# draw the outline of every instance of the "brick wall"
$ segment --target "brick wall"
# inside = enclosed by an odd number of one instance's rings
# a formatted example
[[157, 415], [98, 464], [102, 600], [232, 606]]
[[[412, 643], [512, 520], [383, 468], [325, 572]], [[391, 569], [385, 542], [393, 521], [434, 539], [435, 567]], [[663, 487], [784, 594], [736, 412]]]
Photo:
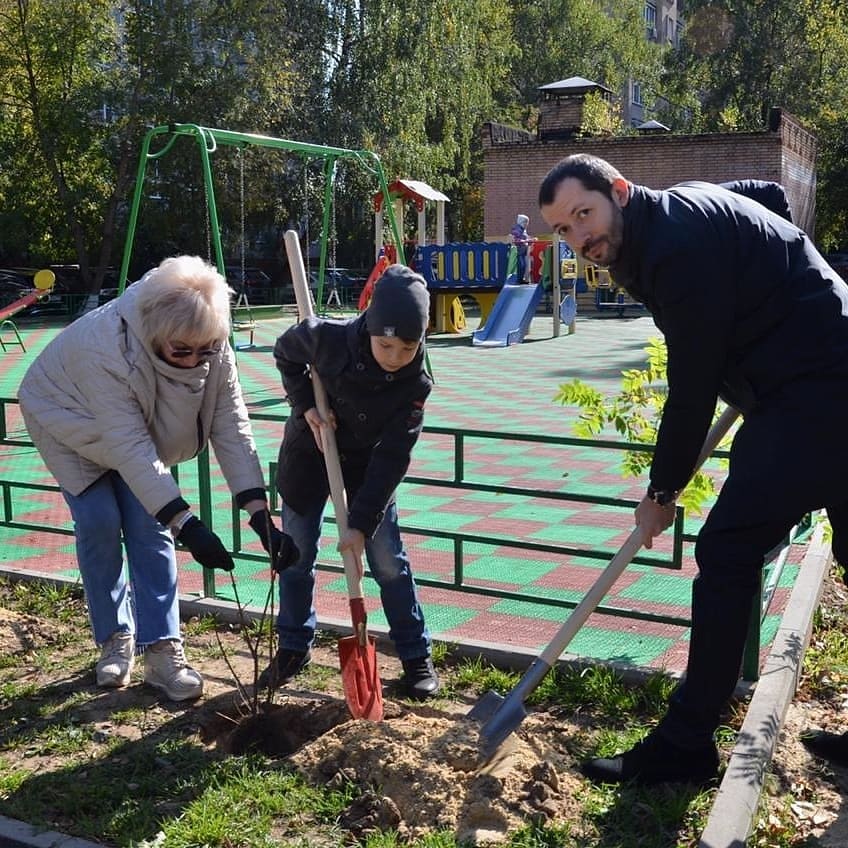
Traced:
[[518, 212], [530, 216], [529, 233], [542, 237], [547, 233], [538, 211], [538, 187], [548, 170], [562, 158], [575, 152], [587, 152], [609, 160], [628, 179], [652, 188], [665, 188], [680, 181], [696, 179], [714, 182], [749, 178], [778, 181], [785, 186], [797, 222], [812, 235], [815, 215], [815, 138], [787, 113], [773, 109], [769, 127], [761, 132], [692, 135], [654, 134], [634, 137], [508, 142], [498, 142], [490, 129], [483, 129], [485, 176], [484, 232], [486, 241], [506, 240]]

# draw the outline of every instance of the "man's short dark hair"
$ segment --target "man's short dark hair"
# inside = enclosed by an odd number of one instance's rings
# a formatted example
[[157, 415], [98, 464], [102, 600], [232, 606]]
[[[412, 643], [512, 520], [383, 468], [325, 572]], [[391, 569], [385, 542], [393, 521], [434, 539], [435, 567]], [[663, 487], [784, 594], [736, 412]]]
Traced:
[[571, 155], [563, 159], [549, 171], [541, 183], [539, 191], [539, 207], [552, 204], [558, 187], [565, 179], [572, 178], [578, 179], [586, 190], [599, 192], [611, 199], [614, 180], [623, 178], [620, 172], [606, 160], [596, 156], [581, 153]]

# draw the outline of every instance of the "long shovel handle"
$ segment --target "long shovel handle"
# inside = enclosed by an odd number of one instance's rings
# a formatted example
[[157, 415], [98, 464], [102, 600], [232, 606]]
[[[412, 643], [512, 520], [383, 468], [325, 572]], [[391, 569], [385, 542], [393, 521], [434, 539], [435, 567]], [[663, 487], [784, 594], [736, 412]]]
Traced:
[[[336, 521], [340, 537], [344, 537], [348, 531], [347, 504], [337, 445], [333, 428], [328, 424], [321, 428], [322, 445]], [[296, 298], [299, 315], [302, 320], [315, 315], [297, 231], [289, 230], [283, 235]], [[349, 600], [363, 599], [361, 562], [351, 550], [344, 550], [342, 556]], [[317, 372], [312, 367], [311, 374], [317, 410], [325, 422], [330, 421], [330, 409], [325, 389]], [[360, 606], [351, 604], [352, 610]], [[360, 638], [364, 635], [357, 633]]]
[[[567, 619], [539, 657], [540, 661], [552, 667], [572, 639], [604, 597], [629, 563], [638, 552], [642, 545], [641, 530], [636, 527], [605, 569]], [[693, 475], [699, 469], [725, 436], [737, 418], [739, 413], [735, 408], [727, 407], [713, 424], [708, 433], [696, 463]]]

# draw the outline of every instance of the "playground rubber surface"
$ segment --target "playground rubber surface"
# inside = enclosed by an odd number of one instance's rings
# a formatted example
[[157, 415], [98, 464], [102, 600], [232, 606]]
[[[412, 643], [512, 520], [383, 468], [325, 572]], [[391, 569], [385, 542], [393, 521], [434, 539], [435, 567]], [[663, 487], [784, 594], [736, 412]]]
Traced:
[[[558, 386], [577, 377], [610, 396], [619, 390], [622, 370], [644, 368], [646, 340], [659, 335], [650, 318], [593, 314], [578, 314], [575, 333], [552, 337], [552, 316], [537, 314], [522, 344], [498, 348], [472, 347], [473, 317], [462, 334], [436, 334], [428, 338], [429, 358], [436, 382], [425, 412], [425, 426], [507, 434], [497, 439], [465, 437], [464, 475], [485, 484], [625, 499], [626, 505], [610, 506], [439, 487], [405, 481], [397, 491], [400, 522], [432, 637], [469, 648], [491, 648], [530, 660], [547, 645], [570, 612], [566, 607], [531, 601], [531, 597], [577, 603], [609, 561], [515, 548], [509, 542], [528, 541], [615, 553], [633, 529], [633, 507], [642, 495], [647, 480], [622, 476], [622, 453], [592, 447], [539, 444], [508, 437], [526, 434], [573, 437], [578, 410], [553, 402]], [[687, 626], [607, 614], [592, 614], [563, 656], [635, 671], [662, 670], [678, 675], [684, 669], [688, 647]], [[670, 569], [672, 540], [666, 533], [650, 553], [667, 567], [636, 563], [627, 569], [604, 601], [605, 606], [688, 620], [691, 586], [696, 569], [690, 543], [684, 544], [682, 569]], [[256, 321], [252, 347], [245, 332], [236, 331], [239, 367], [246, 402], [252, 415], [288, 415], [272, 353], [274, 340], [294, 318], [281, 310], [279, 316]], [[44, 574], [77, 581], [73, 536], [0, 526], [0, 572]], [[326, 523], [318, 560], [340, 570], [319, 570], [316, 603], [320, 625], [347, 625], [349, 614], [333, 523]], [[13, 398], [27, 365], [62, 327], [19, 323], [26, 350], [11, 348], [0, 357], [0, 397]], [[425, 431], [415, 449], [408, 476], [452, 479], [454, 458], [452, 436]], [[59, 494], [15, 491], [15, 520], [71, 530], [70, 518]], [[765, 656], [776, 631], [807, 546], [792, 544], [762, 625], [761, 656]], [[0, 447], [0, 479], [39, 483], [52, 483], [33, 447]], [[269, 597], [268, 569], [262, 563], [240, 560], [234, 573], [239, 603], [262, 610]], [[283, 422], [257, 419], [253, 427], [266, 476], [276, 460]], [[464, 541], [462, 584], [472, 591], [455, 591], [453, 539], [421, 535], [420, 529], [491, 536], [493, 542]], [[202, 569], [182, 552], [180, 593], [196, 599], [203, 595]], [[369, 628], [386, 644], [386, 626], [375, 582], [365, 579]], [[213, 508], [229, 526], [230, 496], [212, 458]], [[27, 438], [16, 405], [6, 407], [7, 438]], [[217, 599], [235, 600], [229, 575], [215, 574]], [[244, 521], [244, 549], [262, 553]], [[189, 501], [193, 501], [191, 475], [180, 470], [180, 480]], [[695, 533], [704, 516], [686, 516], [686, 533]], [[708, 468], [720, 484], [721, 465], [712, 460]], [[491, 597], [475, 591], [487, 587], [510, 597]], [[618, 440], [611, 431], [602, 438]]]

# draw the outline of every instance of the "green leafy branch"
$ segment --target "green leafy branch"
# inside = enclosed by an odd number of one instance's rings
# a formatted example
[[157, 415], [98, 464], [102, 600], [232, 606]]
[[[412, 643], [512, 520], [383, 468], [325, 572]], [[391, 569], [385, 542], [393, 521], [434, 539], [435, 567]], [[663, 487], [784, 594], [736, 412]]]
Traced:
[[[606, 397], [596, 389], [578, 379], [560, 385], [554, 398], [558, 404], [579, 406], [581, 412], [574, 426], [575, 435], [582, 438], [595, 438], [611, 425], [627, 443], [654, 445], [667, 393], [667, 351], [663, 339], [649, 338], [645, 349], [647, 360], [644, 370], [632, 369], [622, 371], [622, 384], [620, 392], [615, 397]], [[689, 511], [700, 514], [703, 504], [716, 493], [711, 476], [698, 470], [678, 500]], [[642, 475], [651, 465], [653, 451], [633, 449], [625, 452], [622, 462], [623, 476], [634, 477]]]

